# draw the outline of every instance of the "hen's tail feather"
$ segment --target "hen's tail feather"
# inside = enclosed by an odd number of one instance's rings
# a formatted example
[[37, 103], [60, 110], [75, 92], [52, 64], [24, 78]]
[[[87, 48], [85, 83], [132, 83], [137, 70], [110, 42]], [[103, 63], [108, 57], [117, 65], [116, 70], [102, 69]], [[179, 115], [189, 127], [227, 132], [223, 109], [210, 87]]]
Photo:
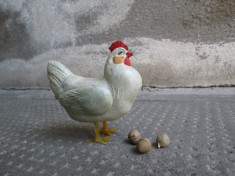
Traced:
[[67, 76], [73, 74], [71, 71], [62, 64], [56, 61], [49, 61], [48, 64], [47, 68], [48, 78], [50, 81], [50, 86], [52, 90], [55, 95], [56, 98], [59, 98], [60, 91], [61, 93], [63, 89], [63, 82], [66, 77], [67, 79]]

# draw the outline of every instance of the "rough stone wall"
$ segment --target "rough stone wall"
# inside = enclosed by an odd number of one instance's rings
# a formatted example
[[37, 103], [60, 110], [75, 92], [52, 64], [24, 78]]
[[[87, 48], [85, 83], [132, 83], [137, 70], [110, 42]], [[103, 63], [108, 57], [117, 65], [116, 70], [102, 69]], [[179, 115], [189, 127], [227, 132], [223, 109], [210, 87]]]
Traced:
[[49, 59], [61, 61], [75, 73], [83, 76], [102, 77], [104, 64], [109, 53], [108, 47], [114, 40], [123, 40], [134, 54], [131, 60], [133, 66], [142, 74], [144, 86], [169, 87], [218, 86], [235, 85], [235, 0], [229, 0], [155, 0], [127, 0], [123, 1], [119, 0], [112, 1], [108, 0], [91, 1], [83, 0], [8, 0], [10, 1], [0, 0], [0, 87], [48, 87], [48, 82], [46, 74], [46, 66]]

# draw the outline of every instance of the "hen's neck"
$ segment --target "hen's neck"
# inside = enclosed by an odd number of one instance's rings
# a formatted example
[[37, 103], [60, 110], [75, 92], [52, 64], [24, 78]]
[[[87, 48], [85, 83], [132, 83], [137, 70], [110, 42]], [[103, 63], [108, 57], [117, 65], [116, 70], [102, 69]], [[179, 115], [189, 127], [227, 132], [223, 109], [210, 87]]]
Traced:
[[106, 64], [104, 74], [104, 78], [107, 82], [112, 92], [114, 98], [119, 99], [124, 99], [128, 101], [129, 102], [133, 102], [138, 93], [141, 88], [142, 84], [142, 80], [140, 75], [133, 67], [124, 65], [125, 64], [114, 64], [116, 65], [110, 64]]
[[116, 86], [123, 86], [122, 84], [124, 83], [127, 78], [128, 80], [128, 75], [126, 75], [126, 74], [128, 67], [123, 64], [111, 64], [107, 63], [105, 66], [104, 74], [104, 78], [108, 83], [113, 85]]

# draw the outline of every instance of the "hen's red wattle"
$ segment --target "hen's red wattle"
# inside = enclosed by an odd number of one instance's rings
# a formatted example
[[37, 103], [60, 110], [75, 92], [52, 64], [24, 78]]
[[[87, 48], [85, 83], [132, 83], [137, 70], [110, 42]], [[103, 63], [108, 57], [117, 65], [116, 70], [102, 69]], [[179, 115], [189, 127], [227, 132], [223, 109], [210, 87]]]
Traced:
[[134, 53], [128, 52], [126, 54], [127, 56], [125, 60], [124, 59], [124, 64], [130, 66], [131, 66], [131, 63], [129, 58], [134, 55], [132, 54]]

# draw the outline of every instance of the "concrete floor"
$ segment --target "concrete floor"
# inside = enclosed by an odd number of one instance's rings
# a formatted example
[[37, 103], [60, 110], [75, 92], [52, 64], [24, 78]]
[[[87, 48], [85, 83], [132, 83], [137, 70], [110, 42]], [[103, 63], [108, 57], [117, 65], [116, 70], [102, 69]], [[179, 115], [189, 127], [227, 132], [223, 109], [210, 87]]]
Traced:
[[[112, 140], [107, 145], [103, 145], [95, 143], [86, 143], [85, 140], [93, 137], [93, 125], [88, 123], [83, 123], [77, 122], [69, 118], [65, 111], [54, 98], [52, 92], [47, 90], [0, 90], [0, 175], [6, 176], [11, 175], [23, 176], [28, 175], [48, 175], [52, 176], [83, 175], [102, 175], [106, 176], [121, 175], [189, 175], [193, 176], [198, 175], [232, 175], [235, 171], [235, 98], [235, 88], [212, 88], [210, 89], [173, 89], [143, 90], [136, 100], [130, 113], [123, 118], [113, 122], [109, 122], [109, 126], [117, 128], [117, 133], [112, 135]], [[141, 133], [143, 137], [148, 137], [153, 143], [152, 149], [147, 154], [139, 154], [136, 150], [134, 145], [128, 144], [127, 135], [131, 129], [138, 129]], [[166, 133], [171, 137], [171, 142], [168, 148], [157, 149], [155, 140], [158, 133]]]

